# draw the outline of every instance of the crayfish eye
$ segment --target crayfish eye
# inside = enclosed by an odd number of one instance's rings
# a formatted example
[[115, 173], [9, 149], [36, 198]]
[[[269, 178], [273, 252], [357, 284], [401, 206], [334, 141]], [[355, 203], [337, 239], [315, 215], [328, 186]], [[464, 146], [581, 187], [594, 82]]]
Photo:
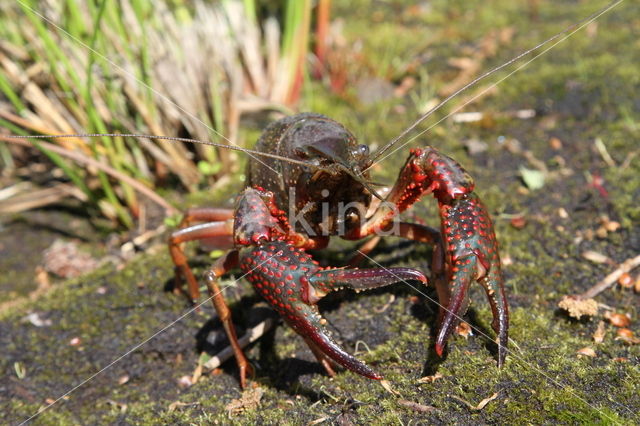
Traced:
[[357, 146], [353, 153], [355, 156], [360, 158], [365, 157], [369, 155], [369, 148], [366, 144], [362, 144]]

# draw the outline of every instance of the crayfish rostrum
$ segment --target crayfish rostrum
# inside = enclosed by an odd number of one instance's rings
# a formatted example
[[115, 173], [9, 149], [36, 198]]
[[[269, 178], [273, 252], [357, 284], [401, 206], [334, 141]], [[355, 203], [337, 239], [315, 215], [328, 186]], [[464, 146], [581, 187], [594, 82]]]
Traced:
[[[305, 113], [280, 120], [269, 126], [258, 141], [255, 154], [270, 153], [271, 157], [253, 156], [248, 165], [247, 186], [238, 196], [235, 209], [199, 208], [187, 210], [179, 230], [171, 235], [169, 244], [178, 282], [184, 278], [188, 285], [188, 295], [193, 301], [199, 297], [198, 285], [181, 247], [182, 242], [212, 238], [229, 240], [231, 249], [215, 262], [205, 276], [210, 295], [232, 345], [239, 368], [241, 386], [245, 387], [247, 374], [252, 368], [238, 343], [231, 317], [217, 283], [218, 277], [238, 266], [257, 291], [307, 343], [316, 357], [330, 375], [334, 374], [333, 365], [337, 364], [369, 378], [378, 379], [383, 377], [342, 349], [330, 336], [315, 304], [329, 292], [345, 287], [359, 291], [388, 285], [399, 281], [416, 280], [426, 284], [428, 280], [421, 271], [409, 268], [322, 268], [306, 251], [326, 247], [331, 235], [354, 241], [371, 236], [391, 235], [434, 245], [430, 281], [436, 288], [441, 306], [435, 349], [441, 356], [446, 342], [468, 305], [468, 287], [475, 280], [484, 287], [493, 312], [493, 327], [498, 337], [498, 366], [504, 362], [508, 337], [508, 308], [504, 290], [498, 248], [489, 214], [474, 191], [474, 181], [456, 161], [429, 146], [411, 150], [394, 186], [383, 197], [373, 188], [368, 171], [374, 159], [366, 145], [358, 144], [353, 135], [340, 124], [322, 115]], [[429, 192], [438, 201], [441, 221], [440, 230], [419, 224], [401, 221], [399, 215]], [[365, 254], [375, 244], [366, 244]]]

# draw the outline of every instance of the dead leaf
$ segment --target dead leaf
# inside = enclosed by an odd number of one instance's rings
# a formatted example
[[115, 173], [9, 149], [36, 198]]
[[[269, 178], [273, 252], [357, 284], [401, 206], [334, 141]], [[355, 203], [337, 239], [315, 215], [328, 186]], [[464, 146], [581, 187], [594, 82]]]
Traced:
[[400, 393], [392, 389], [390, 382], [386, 380], [380, 380], [380, 382], [379, 382], [385, 390], [386, 390], [390, 393], [397, 396], [400, 396]]
[[619, 328], [617, 331], [617, 335], [616, 340], [621, 340], [626, 343], [631, 345], [636, 344], [640, 344], [640, 338], [635, 337], [633, 331], [627, 328]]
[[602, 253], [591, 250], [588, 250], [582, 253], [582, 257], [594, 263], [600, 264], [605, 263], [610, 264], [614, 264], [615, 262], [609, 257]]
[[471, 326], [466, 322], [462, 321], [456, 326], [455, 333], [465, 338], [467, 338], [472, 335], [473, 335]]
[[605, 323], [604, 321], [599, 321], [597, 328], [593, 335], [593, 339], [595, 343], [602, 343], [606, 334]]
[[623, 328], [629, 326], [631, 322], [629, 316], [619, 313], [611, 313], [607, 312], [604, 316], [614, 327]]
[[640, 338], [634, 337], [623, 336], [620, 336], [616, 337], [616, 340], [620, 340], [630, 345], [633, 345], [640, 344]]
[[498, 397], [499, 393], [498, 394], [497, 392], [492, 395], [482, 400], [475, 409], [477, 410], [481, 410], [490, 402], [494, 400]]
[[499, 393], [497, 392], [492, 395], [484, 399], [478, 404], [475, 406], [469, 402], [463, 399], [456, 396], [452, 396], [452, 398], [456, 399], [457, 401], [461, 402], [467, 406], [470, 409], [474, 411], [479, 411], [483, 409], [488, 403], [494, 400], [498, 397]]
[[229, 415], [237, 415], [243, 412], [243, 411], [255, 409], [260, 405], [260, 401], [264, 393], [264, 389], [258, 387], [254, 389], [249, 389], [244, 391], [239, 399], [235, 399], [230, 402], [225, 408]]
[[580, 357], [585, 356], [592, 357], [596, 357], [597, 355], [595, 351], [591, 348], [589, 347], [585, 347], [580, 349], [576, 352], [579, 358]]
[[441, 373], [435, 373], [437, 374], [430, 376], [426, 376], [421, 378], [416, 382], [421, 383], [434, 383], [435, 381], [444, 377]]
[[76, 243], [72, 242], [65, 242], [61, 240], [56, 240], [44, 253], [44, 267], [46, 271], [53, 273], [63, 278], [70, 278], [77, 277], [93, 270], [98, 266], [98, 262], [88, 254], [80, 252]]
[[397, 400], [398, 404], [402, 406], [406, 407], [415, 411], [424, 413], [431, 412], [435, 410], [435, 407], [427, 405], [424, 405], [416, 402], [405, 400]]
[[620, 222], [608, 220], [607, 221], [603, 223], [603, 227], [609, 232], [615, 232], [619, 230], [621, 226]]

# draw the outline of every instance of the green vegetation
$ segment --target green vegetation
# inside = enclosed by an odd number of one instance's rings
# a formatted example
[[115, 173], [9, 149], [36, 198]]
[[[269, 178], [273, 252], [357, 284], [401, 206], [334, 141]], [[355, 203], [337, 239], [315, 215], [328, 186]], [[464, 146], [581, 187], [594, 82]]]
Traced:
[[[239, 132], [239, 121], [246, 113], [273, 109], [282, 110], [297, 103], [309, 42], [311, 1], [285, 1], [280, 7], [260, 8], [257, 0], [228, 0], [194, 5], [186, 1], [126, 1], [70, 0], [51, 3], [29, 0], [17, 2], [3, 2], [0, 6], [0, 36], [3, 40], [3, 53], [0, 69], [0, 91], [5, 97], [0, 117], [0, 124], [14, 134], [27, 135], [39, 134], [108, 133], [184, 136], [226, 144], [245, 145]], [[210, 184], [238, 173], [237, 157], [228, 150], [217, 150], [210, 146], [127, 137], [53, 138], [54, 143], [109, 165], [118, 173], [131, 177], [152, 188], [163, 185], [168, 176], [175, 177], [188, 190], [197, 190], [200, 183]], [[141, 213], [139, 194], [120, 178], [88, 166], [85, 162], [71, 161], [34, 143], [58, 166], [81, 192], [89, 207], [130, 229]], [[22, 151], [8, 152], [3, 143], [0, 161], [10, 168], [24, 156]]]

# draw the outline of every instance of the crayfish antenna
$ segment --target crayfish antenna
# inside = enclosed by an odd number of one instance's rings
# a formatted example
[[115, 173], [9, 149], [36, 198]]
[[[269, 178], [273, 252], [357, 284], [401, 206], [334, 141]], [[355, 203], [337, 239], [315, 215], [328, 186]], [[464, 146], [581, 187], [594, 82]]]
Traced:
[[[533, 58], [518, 67], [505, 77], [492, 84], [489, 88], [495, 87], [505, 79], [523, 68], [531, 62], [554, 47], [598, 18], [622, 3], [623, 0], [617, 0], [576, 23], [570, 25], [561, 31], [543, 41], [535, 46], [524, 51], [509, 60], [477, 77], [448, 96], [421, 116], [412, 124], [401, 133], [377, 151], [372, 157], [372, 163], [369, 168], [378, 161], [380, 157], [394, 145], [411, 132], [421, 123], [453, 99], [463, 92], [474, 86], [482, 80], [505, 68], [550, 43], [556, 41], [552, 45], [548, 47]], [[477, 95], [456, 108], [435, 124], [437, 124], [452, 115], [477, 98], [480, 95]], [[421, 132], [418, 136], [431, 129], [434, 125]], [[416, 136], [404, 144], [407, 144], [417, 137]], [[486, 88], [482, 93], [486, 92]]]
[[80, 138], [84, 137], [88, 138], [97, 137], [127, 137], [140, 138], [152, 140], [162, 140], [172, 142], [181, 142], [205, 145], [242, 152], [252, 156], [256, 156], [270, 158], [310, 168], [314, 170], [328, 171], [329, 170], [318, 165], [274, 154], [254, 150], [233, 145], [212, 142], [189, 138], [150, 135], [144, 134], [118, 133], [80, 133], [76, 134], [33, 135], [0, 135], [0, 139], [9, 142], [14, 139], [51, 139], [74, 138]]

